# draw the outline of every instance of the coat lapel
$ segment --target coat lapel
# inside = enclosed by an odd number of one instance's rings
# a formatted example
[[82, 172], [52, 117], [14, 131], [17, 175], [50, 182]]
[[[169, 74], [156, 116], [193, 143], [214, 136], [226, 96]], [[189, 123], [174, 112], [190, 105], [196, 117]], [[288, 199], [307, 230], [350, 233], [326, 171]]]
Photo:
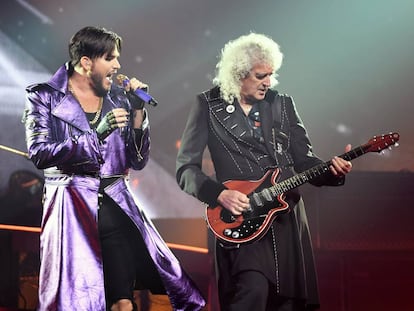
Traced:
[[252, 145], [250, 140], [251, 136], [250, 129], [241, 112], [239, 107], [237, 103], [235, 103], [235, 110], [232, 112], [228, 112], [227, 106], [230, 106], [221, 100], [211, 105], [211, 113], [215, 118], [223, 127], [228, 133], [236, 139], [241, 141], [247, 144]]
[[209, 102], [211, 112], [214, 117], [225, 129], [232, 137], [254, 148], [262, 150], [264, 152], [269, 154], [273, 157], [275, 156], [274, 152], [272, 130], [274, 123], [271, 105], [278, 103], [275, 100], [278, 92], [268, 92], [265, 99], [261, 101], [260, 105], [259, 105], [262, 130], [265, 143], [265, 148], [255, 140], [251, 133], [251, 130], [244, 118], [240, 108], [235, 101], [236, 110], [230, 114], [226, 108], [229, 104], [224, 101], [220, 96], [216, 94], [218, 90], [213, 88], [213, 91], [210, 95]]
[[89, 125], [85, 114], [80, 105], [73, 96], [69, 95], [65, 95], [52, 111], [52, 114], [56, 117], [81, 130], [82, 131], [87, 131], [91, 129]]

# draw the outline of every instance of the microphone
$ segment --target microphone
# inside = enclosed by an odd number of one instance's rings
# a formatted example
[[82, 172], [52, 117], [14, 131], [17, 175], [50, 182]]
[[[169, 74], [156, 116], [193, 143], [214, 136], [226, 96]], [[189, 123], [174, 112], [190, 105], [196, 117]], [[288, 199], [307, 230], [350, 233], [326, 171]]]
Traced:
[[[156, 105], [157, 107], [158, 103], [151, 95], [147, 93], [148, 88], [137, 88], [134, 92], [131, 88], [130, 92], [133, 93], [146, 103], [151, 105], [155, 107]], [[129, 82], [129, 81], [128, 77], [122, 74], [118, 74], [120, 75], [117, 75], [118, 84], [123, 86], [124, 88]]]
[[149, 104], [155, 107], [156, 105], [157, 107], [158, 103], [151, 95], [146, 92], [147, 88], [142, 89], [138, 88], [134, 91], [133, 91], [140, 99]]

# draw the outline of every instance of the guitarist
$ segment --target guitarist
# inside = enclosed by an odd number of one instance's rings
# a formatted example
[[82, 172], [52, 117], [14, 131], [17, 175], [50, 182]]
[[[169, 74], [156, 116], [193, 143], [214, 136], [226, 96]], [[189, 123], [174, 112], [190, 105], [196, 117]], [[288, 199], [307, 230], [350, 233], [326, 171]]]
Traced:
[[[250, 33], [227, 43], [221, 53], [213, 88], [198, 95], [197, 101], [192, 108], [185, 128], [177, 158], [177, 181], [181, 188], [212, 208], [220, 206], [237, 216], [249, 210], [250, 206], [247, 195], [237, 190], [228, 189], [224, 182], [231, 180], [258, 180], [269, 170], [279, 168], [278, 180], [282, 180], [324, 162], [314, 154], [309, 138], [291, 97], [280, 94], [271, 88], [277, 84], [276, 71], [280, 68], [283, 56], [277, 43], [265, 35]], [[285, 200], [289, 206], [289, 212], [278, 215], [264, 236], [252, 243], [225, 243], [218, 238], [216, 242], [216, 260], [220, 311], [260, 311], [269, 310], [298, 311], [319, 309], [319, 300], [313, 254], [305, 209], [299, 191], [285, 192]], [[351, 171], [351, 163], [339, 157], [334, 157], [328, 171], [312, 181], [313, 186], [325, 185], [338, 186], [344, 183], [344, 175]], [[202, 171], [203, 152], [207, 146], [217, 175], [213, 178]], [[349, 151], [352, 146], [346, 145], [345, 152]]]

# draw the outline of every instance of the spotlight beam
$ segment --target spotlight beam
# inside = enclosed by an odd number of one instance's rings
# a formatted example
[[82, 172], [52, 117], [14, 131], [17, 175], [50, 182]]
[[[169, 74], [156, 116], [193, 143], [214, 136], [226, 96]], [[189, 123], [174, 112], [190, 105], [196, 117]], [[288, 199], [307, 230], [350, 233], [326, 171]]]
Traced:
[[53, 20], [41, 12], [33, 6], [30, 4], [23, 0], [16, 0], [20, 5], [26, 9], [31, 13], [41, 20], [42, 23], [45, 24], [53, 25], [54, 24]]

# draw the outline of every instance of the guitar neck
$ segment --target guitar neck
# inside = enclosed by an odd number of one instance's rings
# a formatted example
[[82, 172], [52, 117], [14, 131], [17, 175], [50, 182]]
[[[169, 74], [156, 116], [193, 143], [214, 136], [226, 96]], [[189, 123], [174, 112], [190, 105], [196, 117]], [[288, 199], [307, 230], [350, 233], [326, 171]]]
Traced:
[[[300, 173], [270, 187], [271, 192], [276, 196], [284, 193], [289, 190], [291, 190], [304, 184], [316, 178], [329, 171], [329, 167], [333, 162], [329, 161], [313, 167], [305, 171]], [[358, 157], [366, 153], [369, 146], [367, 145], [362, 145], [357, 147], [339, 156], [339, 157], [349, 161]]]

